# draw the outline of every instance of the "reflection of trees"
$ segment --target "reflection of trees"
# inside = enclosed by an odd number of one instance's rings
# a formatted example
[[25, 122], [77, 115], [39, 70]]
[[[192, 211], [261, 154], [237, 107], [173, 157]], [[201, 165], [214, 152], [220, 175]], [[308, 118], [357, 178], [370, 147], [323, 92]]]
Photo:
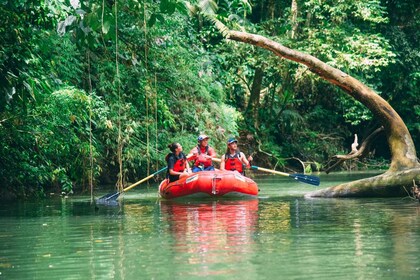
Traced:
[[[367, 200], [325, 201], [313, 201], [312, 207], [306, 207], [309, 205], [303, 203], [295, 212], [299, 212], [300, 222], [299, 220], [300, 231], [308, 235], [317, 237], [313, 241], [324, 243], [335, 248], [334, 254], [341, 259], [346, 259], [346, 266], [354, 267], [359, 279], [366, 278], [367, 273], [373, 269], [377, 272], [377, 277], [386, 275], [396, 279], [414, 279], [417, 274], [420, 263], [414, 256], [420, 249], [418, 241], [420, 234], [420, 221], [417, 215], [412, 214], [413, 208], [400, 209], [404, 202], [391, 200]], [[319, 252], [306, 251], [306, 256], [310, 256], [314, 259], [320, 259]]]
[[238, 268], [238, 263], [249, 262], [252, 256], [253, 250], [253, 238], [256, 228], [256, 224], [258, 217], [258, 199], [254, 200], [232, 201], [217, 201], [201, 203], [185, 204], [169, 201], [161, 201], [161, 210], [164, 221], [168, 222], [170, 231], [175, 239], [174, 249], [179, 253], [183, 253], [182, 259], [187, 254], [187, 261], [189, 264], [198, 265], [196, 270], [192, 269], [191, 274], [201, 276], [211, 274], [226, 273], [234, 275], [235, 272], [221, 271], [217, 268], [217, 264], [235, 264], [234, 267]]
[[25, 207], [9, 207], [16, 217], [11, 216], [2, 219], [0, 250], [5, 253], [0, 258], [0, 270], [7, 279], [40, 279], [71, 278], [77, 276], [82, 279], [139, 279], [160, 279], [197, 278], [201, 276], [253, 279], [277, 279], [277, 276], [286, 279], [292, 279], [309, 272], [317, 273], [319, 277], [343, 279], [416, 279], [420, 265], [418, 260], [420, 228], [420, 207], [415, 203], [411, 204], [397, 200], [364, 199], [360, 200], [313, 200], [276, 198], [262, 200], [189, 203], [143, 201], [123, 204], [120, 208], [102, 207], [95, 211], [89, 203], [77, 203], [65, 202], [52, 205], [33, 204]]
[[[145, 234], [152, 233], [154, 230], [154, 213], [155, 205], [128, 204], [124, 204], [125, 221], [124, 230], [129, 233], [133, 232]], [[140, 221], [138, 217], [143, 217]]]
[[290, 224], [291, 220], [290, 211], [290, 202], [266, 202], [261, 208], [259, 214], [259, 222], [258, 224], [260, 233], [273, 233], [286, 232], [290, 231]]
[[[405, 216], [400, 216], [394, 215], [391, 221], [391, 227], [393, 246], [393, 260], [401, 275], [405, 278], [413, 277], [413, 272], [418, 276], [419, 265], [418, 261], [416, 267], [413, 267], [413, 259], [409, 261], [414, 252], [419, 252], [419, 235], [418, 230], [420, 225], [418, 213], [415, 215], [408, 214]], [[417, 228], [417, 234], [415, 233]]]

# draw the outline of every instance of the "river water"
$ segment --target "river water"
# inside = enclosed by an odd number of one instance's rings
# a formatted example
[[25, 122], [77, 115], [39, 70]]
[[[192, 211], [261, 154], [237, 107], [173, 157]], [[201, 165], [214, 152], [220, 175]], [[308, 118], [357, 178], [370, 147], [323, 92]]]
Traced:
[[[370, 199], [306, 199], [302, 196], [316, 187], [278, 176], [263, 176], [255, 179], [261, 190], [258, 199], [178, 202], [158, 200], [156, 185], [136, 187], [125, 194], [121, 204], [111, 206], [90, 204], [90, 197], [52, 198], [36, 202], [2, 203], [0, 207], [0, 279], [249, 279], [420, 279], [420, 207], [418, 202], [409, 198]], [[321, 188], [371, 175], [358, 173], [321, 175]]]

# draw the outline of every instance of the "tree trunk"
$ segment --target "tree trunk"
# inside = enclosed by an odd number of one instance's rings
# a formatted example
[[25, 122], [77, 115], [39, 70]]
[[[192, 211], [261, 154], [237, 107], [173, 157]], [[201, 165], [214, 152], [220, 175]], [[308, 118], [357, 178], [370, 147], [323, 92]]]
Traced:
[[269, 0], [267, 4], [267, 17], [269, 20], [273, 20], [275, 17], [275, 1], [273, 0]]
[[298, 7], [297, 0], [292, 0], [291, 9], [291, 24], [292, 28], [291, 35], [291, 39], [295, 39], [297, 33], [298, 27]]
[[[314, 73], [333, 84], [337, 85], [347, 93], [370, 109], [370, 110], [384, 128], [387, 138], [391, 153], [391, 163], [389, 169], [385, 174], [364, 180], [360, 180], [318, 191], [308, 194], [308, 196], [337, 197], [359, 196], [378, 195], [376, 196], [393, 195], [401, 195], [404, 186], [410, 189], [413, 179], [420, 179], [420, 165], [417, 158], [414, 144], [411, 136], [404, 122], [394, 109], [381, 97], [373, 90], [356, 79], [341, 71], [326, 64], [313, 56], [294, 50], [288, 48], [263, 36], [236, 31], [229, 30], [219, 22], [217, 22], [218, 27], [226, 34], [227, 38], [236, 41], [254, 45], [268, 50], [280, 57], [300, 63], [305, 65]], [[398, 188], [398, 192], [388, 190]]]
[[262, 67], [257, 67], [255, 71], [252, 87], [251, 88], [250, 97], [246, 111], [248, 116], [252, 117], [255, 129], [258, 129], [259, 125], [259, 118], [258, 114], [260, 103], [260, 97], [262, 85], [262, 82], [264, 74]]

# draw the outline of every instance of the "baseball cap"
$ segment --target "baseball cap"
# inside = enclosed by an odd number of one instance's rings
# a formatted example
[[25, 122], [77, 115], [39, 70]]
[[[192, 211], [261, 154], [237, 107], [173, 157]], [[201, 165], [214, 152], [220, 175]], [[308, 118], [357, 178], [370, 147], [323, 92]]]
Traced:
[[210, 137], [204, 134], [198, 136], [198, 141], [202, 141], [202, 140], [210, 138]]
[[234, 138], [230, 138], [227, 142], [228, 145], [235, 142], [237, 143], [238, 141]]

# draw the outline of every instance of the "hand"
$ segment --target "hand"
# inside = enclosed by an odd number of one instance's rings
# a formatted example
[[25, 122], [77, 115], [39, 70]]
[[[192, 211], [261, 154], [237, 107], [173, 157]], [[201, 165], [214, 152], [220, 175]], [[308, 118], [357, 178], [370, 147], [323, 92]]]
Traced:
[[191, 153], [186, 156], [188, 161], [191, 161], [195, 159], [196, 158], [196, 154], [192, 153]]
[[253, 159], [254, 158], [250, 155], [248, 158], [248, 161], [252, 161]]

